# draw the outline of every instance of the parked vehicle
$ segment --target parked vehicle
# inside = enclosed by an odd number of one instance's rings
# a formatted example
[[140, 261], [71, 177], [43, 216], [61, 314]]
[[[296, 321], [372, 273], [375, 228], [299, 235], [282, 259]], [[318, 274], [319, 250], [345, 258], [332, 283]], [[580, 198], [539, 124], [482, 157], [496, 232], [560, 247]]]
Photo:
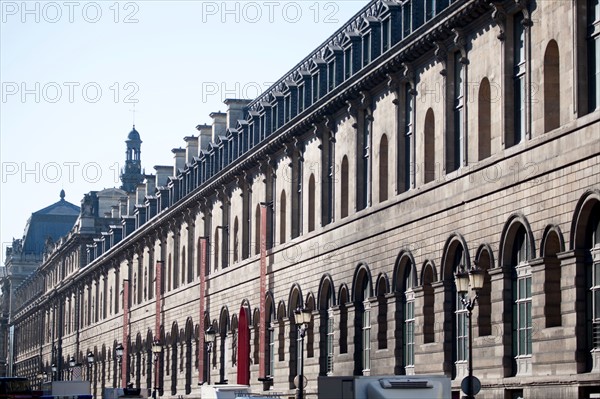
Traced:
[[32, 390], [28, 379], [24, 377], [0, 377], [0, 399], [28, 399], [37, 398], [40, 396], [40, 392]]

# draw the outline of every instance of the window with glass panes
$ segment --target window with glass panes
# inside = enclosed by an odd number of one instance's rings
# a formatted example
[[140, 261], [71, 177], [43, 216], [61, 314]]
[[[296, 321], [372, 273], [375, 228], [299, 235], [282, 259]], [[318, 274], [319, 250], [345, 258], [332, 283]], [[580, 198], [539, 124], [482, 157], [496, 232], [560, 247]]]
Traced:
[[370, 344], [371, 326], [370, 315], [370, 301], [364, 301], [363, 303], [364, 309], [363, 314], [362, 341], [363, 347], [362, 366], [364, 372], [370, 370], [370, 353], [371, 349]]
[[523, 14], [519, 13], [514, 17], [513, 42], [513, 54], [514, 58], [513, 71], [513, 81], [514, 85], [513, 89], [514, 101], [514, 139], [513, 144], [517, 144], [522, 141], [525, 133], [526, 114], [526, 109], [525, 105], [526, 99], [526, 78], [525, 35], [525, 30], [523, 24]]
[[331, 307], [328, 309], [327, 330], [327, 375], [333, 373], [334, 367], [334, 317], [333, 310]]
[[414, 365], [414, 356], [415, 334], [414, 300], [414, 293], [412, 292], [412, 288], [409, 288], [405, 293], [405, 307], [404, 312], [405, 316], [404, 325], [404, 365], [405, 367]]
[[588, 65], [589, 105], [589, 110], [592, 111], [600, 107], [600, 0], [588, 0], [587, 10], [588, 14], [587, 18], [588, 22], [587, 27]]
[[[587, 267], [589, 271], [588, 276], [589, 293], [591, 301], [591, 329], [590, 333], [591, 337], [591, 349], [600, 349], [600, 217], [597, 215], [591, 219], [591, 254], [589, 254], [589, 258], [591, 261], [591, 268]], [[596, 205], [596, 212], [600, 211], [600, 205]]]
[[457, 52], [454, 56], [454, 141], [453, 139], [454, 152], [453, 169], [456, 170], [464, 163], [464, 149], [463, 145], [464, 139], [464, 89], [463, 80], [464, 67], [460, 60], [461, 58], [461, 53]]
[[512, 263], [514, 268], [513, 289], [514, 300], [513, 312], [515, 356], [524, 356], [532, 354], [532, 318], [531, 271], [528, 262], [528, 241], [525, 229], [522, 225], [517, 232], [513, 246]]
[[[456, 362], [468, 361], [468, 340], [469, 336], [468, 325], [468, 312], [461, 300], [461, 295], [456, 292], [455, 297], [456, 304], [455, 308], [456, 324]], [[464, 267], [466, 268], [466, 256], [462, 246], [456, 248], [454, 256], [453, 269], [456, 272], [459, 268]]]
[[268, 334], [268, 349], [269, 351], [268, 356], [269, 362], [268, 360], [266, 375], [270, 377], [274, 376], [275, 358], [275, 333], [273, 325], [271, 323], [271, 319], [268, 324], [269, 325]]

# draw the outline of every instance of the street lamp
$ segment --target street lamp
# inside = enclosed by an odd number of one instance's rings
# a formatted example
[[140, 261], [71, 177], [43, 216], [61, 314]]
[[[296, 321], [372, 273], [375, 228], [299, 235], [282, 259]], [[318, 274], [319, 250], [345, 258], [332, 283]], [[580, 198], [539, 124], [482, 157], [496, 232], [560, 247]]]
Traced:
[[297, 308], [295, 312], [295, 323], [298, 329], [301, 340], [301, 346], [300, 350], [301, 356], [301, 360], [298, 375], [298, 381], [297, 385], [298, 393], [298, 399], [303, 399], [304, 379], [303, 369], [304, 363], [304, 339], [309, 325], [312, 319], [312, 313], [310, 309], [304, 308]]
[[88, 369], [88, 377], [90, 380], [91, 382], [92, 378], [92, 367], [95, 360], [95, 356], [94, 356], [93, 352], [89, 351], [87, 355]]
[[52, 363], [51, 366], [52, 376], [52, 380], [54, 380], [57, 372], [57, 367], [55, 363]]
[[210, 385], [210, 374], [211, 352], [213, 347], [213, 343], [216, 337], [216, 332], [212, 325], [210, 325], [206, 330], [204, 335], [205, 339], [205, 341], [207, 344], [207, 356], [208, 360], [207, 369], [207, 384]]
[[[468, 363], [468, 377], [464, 379], [461, 384], [461, 388], [466, 394], [465, 399], [474, 399], [481, 387], [479, 380], [473, 376], [472, 355], [472, 312], [477, 302], [479, 292], [482, 288], [484, 283], [484, 270], [480, 269], [475, 261], [475, 266], [471, 267], [468, 272], [462, 264], [455, 273], [455, 283], [457, 291], [460, 296], [461, 302], [468, 313], [468, 328], [469, 340]], [[469, 286], [475, 295], [472, 297], [467, 297]]]
[[115, 351], [115, 353], [118, 360], [119, 368], [118, 384], [120, 387], [120, 381], [121, 375], [122, 369], [121, 371], [122, 365], [122, 360], [124, 349], [123, 345], [120, 343], [116, 346]]
[[160, 340], [156, 338], [153, 342], [152, 345], [152, 349], [154, 365], [155, 372], [153, 397], [156, 399], [158, 395], [157, 396], [158, 388], [158, 366], [157, 368], [159, 357], [162, 351], [162, 346]]
[[68, 360], [69, 368], [69, 372], [71, 380], [73, 379], [73, 369], [75, 366], [76, 362], [73, 356], [74, 355], [71, 355]]

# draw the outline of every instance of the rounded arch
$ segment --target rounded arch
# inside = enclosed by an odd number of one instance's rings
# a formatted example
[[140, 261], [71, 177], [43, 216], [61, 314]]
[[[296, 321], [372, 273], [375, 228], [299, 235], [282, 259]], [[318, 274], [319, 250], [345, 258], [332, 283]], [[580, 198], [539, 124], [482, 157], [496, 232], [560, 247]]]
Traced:
[[318, 304], [318, 308], [323, 310], [327, 309], [329, 305], [328, 300], [329, 294], [331, 297], [331, 306], [335, 306], [336, 302], [335, 297], [335, 288], [332, 277], [329, 273], [325, 273], [321, 278], [321, 280], [319, 284], [319, 288], [317, 294]]
[[553, 38], [547, 44], [543, 60], [543, 76], [544, 82], [543, 86], [544, 102], [544, 131], [547, 132], [559, 127], [560, 123], [561, 100], [560, 95], [560, 63], [559, 48], [557, 43]]
[[477, 325], [479, 336], [486, 336], [491, 335], [492, 331], [491, 318], [492, 309], [491, 294], [491, 277], [489, 272], [494, 266], [495, 262], [493, 252], [489, 244], [485, 243], [479, 246], [476, 251], [474, 261], [475, 265], [484, 271], [484, 280], [483, 287], [479, 290], [478, 305], [476, 312]]
[[286, 229], [287, 202], [287, 198], [285, 189], [282, 189], [280, 194], [279, 213], [279, 243], [282, 244], [286, 242], [286, 238], [287, 234]]
[[292, 318], [296, 309], [303, 306], [303, 298], [302, 291], [298, 283], [294, 283], [291, 288], [288, 299], [288, 318]]
[[376, 281], [375, 290], [375, 294], [378, 296], [384, 295], [390, 292], [390, 285], [389, 278], [385, 272], [381, 272], [378, 276]]
[[240, 305], [240, 313], [244, 308], [247, 312], [248, 321], [249, 325], [252, 323], [251, 317], [252, 313], [252, 309], [251, 308], [250, 303], [247, 299], [243, 299]]
[[234, 263], [238, 262], [240, 258], [239, 255], [239, 249], [240, 245], [239, 238], [239, 223], [238, 218], [239, 217], [235, 216], [233, 226], [233, 261]]
[[178, 342], [179, 334], [179, 330], [177, 321], [174, 321], [172, 325], [171, 331], [170, 335], [171, 335], [172, 342], [170, 343], [175, 344]]
[[435, 150], [435, 118], [433, 109], [429, 108], [426, 112], [424, 121], [423, 140], [424, 140], [423, 151], [424, 168], [423, 175], [423, 183], [428, 183], [435, 180], [435, 167], [436, 163]]
[[421, 285], [425, 285], [434, 283], [434, 282], [438, 281], [437, 272], [434, 261], [430, 260], [426, 260], [423, 265], [421, 269], [421, 274], [420, 279]]
[[221, 335], [226, 334], [229, 332], [230, 325], [229, 324], [229, 313], [228, 308], [226, 305], [221, 308], [219, 320], [220, 330]]
[[372, 281], [372, 277], [370, 269], [366, 263], [359, 263], [355, 270], [353, 278], [352, 287], [352, 302], [366, 299], [367, 298], [360, 298], [363, 294], [362, 289], [365, 283], [367, 293], [369, 297], [373, 297]]
[[464, 255], [463, 259], [467, 263], [463, 265], [467, 271], [470, 269], [470, 258], [468, 248], [464, 237], [459, 233], [454, 232], [449, 236], [444, 245], [442, 256], [442, 261], [441, 280], [454, 280], [454, 271], [451, 266], [454, 262], [457, 249], [461, 247]]
[[271, 320], [275, 320], [276, 318], [276, 314], [275, 301], [274, 296], [271, 291], [267, 291], [265, 295], [265, 308], [269, 310], [269, 311], [265, 320], [269, 320], [269, 315], [271, 316]]
[[140, 352], [142, 350], [143, 346], [142, 341], [143, 343], [142, 337], [140, 332], [139, 332], [136, 334], [135, 343], [133, 347], [133, 352], [136, 353]]
[[146, 336], [145, 343], [145, 349], [147, 350], [151, 350], [152, 344], [154, 342], [154, 338], [155, 339], [151, 329], [149, 328], [147, 331]]
[[283, 320], [286, 316], [287, 318], [287, 314], [285, 302], [282, 300], [278, 302], [277, 309], [277, 320]]
[[314, 310], [316, 309], [316, 303], [314, 295], [312, 292], [309, 292], [306, 297], [305, 304], [305, 306], [307, 309]]
[[475, 256], [475, 260], [480, 267], [483, 267], [480, 263], [486, 256], [489, 260], [489, 269], [491, 269], [495, 267], [495, 260], [493, 251], [490, 245], [486, 243], [484, 243], [479, 246], [476, 251]]
[[388, 199], [388, 170], [389, 166], [388, 153], [388, 139], [386, 133], [383, 133], [380, 140], [379, 147], [379, 202], [382, 202]]
[[481, 81], [479, 86], [478, 101], [478, 160], [480, 161], [490, 156], [491, 156], [491, 115], [492, 117], [491, 108], [491, 91], [489, 79], [485, 76]]
[[416, 266], [413, 255], [410, 251], [406, 250], [401, 250], [397, 256], [395, 264], [392, 278], [392, 282], [393, 290], [397, 292], [404, 292], [406, 287], [403, 287], [405, 283], [405, 278], [410, 269], [413, 286], [417, 286], [417, 279]]
[[510, 265], [512, 251], [515, 238], [520, 227], [523, 226], [528, 243], [527, 248], [528, 254], [527, 252], [528, 259], [535, 259], [535, 242], [530, 225], [526, 217], [520, 213], [514, 213], [509, 217], [502, 230], [500, 242], [500, 258], [499, 267]]
[[563, 235], [561, 230], [559, 226], [554, 224], [549, 224], [544, 230], [542, 238], [540, 245], [540, 256], [543, 258], [550, 254], [555, 255], [560, 252], [565, 252], [565, 244]]
[[348, 216], [349, 206], [349, 166], [348, 157], [345, 155], [343, 155], [341, 163], [341, 185], [340, 208], [340, 217], [343, 218]]
[[343, 282], [340, 286], [338, 294], [338, 304], [341, 306], [345, 306], [349, 301], [349, 291], [348, 286], [344, 283]]
[[186, 341], [190, 341], [195, 338], [194, 335], [194, 326], [193, 321], [191, 317], [188, 317], [186, 321], [185, 332], [185, 339]]
[[309, 178], [308, 185], [308, 232], [311, 232], [315, 230], [316, 221], [315, 196], [316, 196], [315, 191], [316, 191], [315, 186], [316, 186], [315, 181], [315, 177], [313, 173], [311, 173]]
[[570, 236], [570, 250], [581, 249], [586, 249], [586, 240], [588, 225], [592, 215], [594, 208], [600, 201], [600, 190], [595, 189], [593, 190], [587, 190], [580, 198], [576, 205], [571, 223]]

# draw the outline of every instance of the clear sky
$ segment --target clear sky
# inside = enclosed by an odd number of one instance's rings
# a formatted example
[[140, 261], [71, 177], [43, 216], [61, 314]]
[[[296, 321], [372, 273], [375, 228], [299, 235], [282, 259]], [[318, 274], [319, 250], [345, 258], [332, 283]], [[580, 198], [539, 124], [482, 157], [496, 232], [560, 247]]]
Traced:
[[226, 1], [1, 1], [0, 42], [0, 150], [1, 157], [0, 216], [3, 265], [6, 246], [21, 237], [27, 220], [32, 213], [59, 200], [59, 191], [64, 188], [67, 201], [78, 205], [86, 192], [121, 185], [118, 176], [125, 157], [125, 140], [133, 122], [135, 103], [135, 125], [142, 138], [142, 164], [147, 173], [153, 173], [153, 165], [173, 165], [171, 149], [184, 146], [183, 137], [196, 134], [195, 125], [211, 122], [210, 112], [226, 110], [224, 98], [253, 98], [280, 78], [367, 4], [368, 0]]

